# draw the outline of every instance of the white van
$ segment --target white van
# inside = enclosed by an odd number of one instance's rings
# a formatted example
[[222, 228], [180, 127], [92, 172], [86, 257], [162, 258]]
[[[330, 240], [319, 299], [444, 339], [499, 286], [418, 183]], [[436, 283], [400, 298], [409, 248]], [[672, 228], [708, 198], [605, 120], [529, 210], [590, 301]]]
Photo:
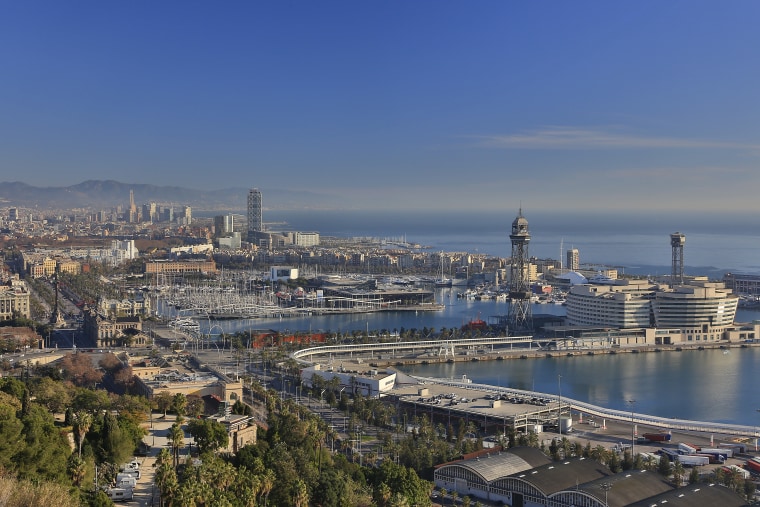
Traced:
[[117, 478], [120, 475], [128, 475], [134, 477], [139, 480], [141, 478], [141, 474], [140, 470], [126, 469], [123, 470], [117, 474]]
[[126, 487], [122, 488], [109, 488], [106, 492], [111, 500], [116, 501], [125, 501], [133, 499], [133, 488]]
[[134, 488], [137, 483], [137, 477], [131, 474], [127, 474], [119, 473], [116, 478], [116, 487], [123, 487], [128, 486]]

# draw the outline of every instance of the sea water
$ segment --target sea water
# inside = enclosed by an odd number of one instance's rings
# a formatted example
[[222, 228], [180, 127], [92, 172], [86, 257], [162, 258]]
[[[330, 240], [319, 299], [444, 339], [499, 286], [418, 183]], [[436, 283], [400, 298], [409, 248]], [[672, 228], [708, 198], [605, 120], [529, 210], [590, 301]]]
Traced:
[[[562, 395], [602, 406], [662, 416], [760, 426], [760, 399], [755, 386], [760, 385], [760, 348], [734, 349], [727, 352], [717, 350], [563, 357], [488, 362], [441, 364], [411, 367], [411, 373], [440, 377], [460, 377], [465, 374], [476, 382], [527, 389]], [[603, 214], [547, 213], [523, 205], [523, 215], [528, 219], [531, 236], [529, 255], [541, 258], [562, 258], [568, 248], [578, 248], [582, 264], [618, 265], [625, 274], [669, 274], [671, 258], [670, 233], [685, 233], [684, 261], [686, 274], [721, 278], [724, 272], [760, 273], [760, 222], [750, 215], [675, 213], [607, 213]], [[473, 212], [371, 212], [351, 211], [267, 212], [264, 220], [280, 222], [288, 230], [319, 231], [322, 236], [384, 238], [423, 244], [432, 251], [470, 252], [509, 257], [511, 249], [508, 234], [518, 209], [495, 213]], [[318, 331], [433, 329], [459, 327], [473, 319], [507, 314], [506, 302], [458, 300], [457, 287], [437, 291], [437, 299], [446, 305], [442, 312], [403, 312], [215, 322], [227, 332], [252, 329]], [[533, 313], [564, 314], [563, 306], [534, 304]], [[760, 312], [740, 310], [736, 316], [739, 323], [760, 319]]]

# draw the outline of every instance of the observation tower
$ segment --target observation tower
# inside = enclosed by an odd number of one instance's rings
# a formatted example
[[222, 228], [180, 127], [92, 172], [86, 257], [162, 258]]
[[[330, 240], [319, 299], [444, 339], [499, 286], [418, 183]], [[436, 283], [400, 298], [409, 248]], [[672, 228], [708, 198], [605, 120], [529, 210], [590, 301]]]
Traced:
[[528, 247], [530, 240], [530, 235], [528, 227], [528, 221], [523, 217], [521, 207], [518, 214], [513, 222], [510, 237], [512, 247], [511, 256], [509, 295], [509, 306], [507, 322], [509, 335], [532, 334], [533, 329], [530, 282], [529, 277], [529, 262]]

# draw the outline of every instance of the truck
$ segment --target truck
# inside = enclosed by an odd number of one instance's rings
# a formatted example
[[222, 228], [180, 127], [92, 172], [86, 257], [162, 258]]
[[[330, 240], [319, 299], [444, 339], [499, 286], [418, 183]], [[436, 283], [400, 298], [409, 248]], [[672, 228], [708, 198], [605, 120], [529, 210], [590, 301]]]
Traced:
[[669, 442], [673, 436], [669, 433], [660, 432], [662, 433], [644, 433], [641, 438], [651, 442]]
[[699, 452], [701, 453], [694, 454], [690, 456], [703, 456], [708, 458], [710, 464], [721, 464], [725, 463], [725, 457], [724, 457], [719, 454], [709, 454], [703, 453]]
[[749, 471], [735, 465], [730, 465], [722, 467], [725, 472], [730, 474], [733, 473], [738, 473], [742, 478], [746, 479], [750, 479], [750, 473]]
[[724, 449], [730, 449], [736, 454], [743, 453], [747, 453], [747, 445], [742, 443], [719, 443], [717, 448]]
[[678, 446], [678, 451], [682, 454], [688, 455], [697, 453], [699, 451], [699, 447], [690, 444], [684, 443], [679, 443]]
[[710, 458], [707, 456], [702, 456], [694, 454], [689, 455], [677, 455], [676, 460], [680, 462], [684, 467], [691, 466], [699, 466], [708, 465], [710, 462]]
[[718, 455], [722, 456], [724, 460], [733, 457], [733, 449], [727, 448], [702, 448], [699, 453], [706, 454], [711, 454]]

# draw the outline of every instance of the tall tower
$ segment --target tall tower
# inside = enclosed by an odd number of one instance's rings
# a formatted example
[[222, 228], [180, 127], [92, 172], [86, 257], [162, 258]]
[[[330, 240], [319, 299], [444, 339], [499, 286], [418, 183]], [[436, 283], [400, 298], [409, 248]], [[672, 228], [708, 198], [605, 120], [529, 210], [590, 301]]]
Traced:
[[247, 202], [248, 236], [249, 241], [253, 243], [255, 234], [263, 231], [262, 212], [262, 195], [258, 188], [254, 188], [249, 191]]
[[523, 334], [531, 334], [533, 330], [530, 283], [529, 278], [528, 245], [530, 241], [530, 236], [528, 228], [528, 221], [523, 217], [521, 210], [513, 222], [510, 237], [512, 247], [511, 260], [509, 295], [510, 301], [508, 315], [508, 330], [510, 335]]
[[129, 195], [130, 201], [128, 216], [128, 223], [137, 223], [137, 209], [136, 204], [134, 198], [134, 192], [130, 189]]
[[670, 234], [672, 251], [672, 267], [670, 285], [671, 288], [684, 283], [684, 265], [683, 252], [685, 241], [685, 235], [679, 232]]
[[566, 266], [568, 270], [572, 271], [576, 271], [580, 268], [579, 250], [575, 248], [571, 248], [566, 253], [567, 257]]

